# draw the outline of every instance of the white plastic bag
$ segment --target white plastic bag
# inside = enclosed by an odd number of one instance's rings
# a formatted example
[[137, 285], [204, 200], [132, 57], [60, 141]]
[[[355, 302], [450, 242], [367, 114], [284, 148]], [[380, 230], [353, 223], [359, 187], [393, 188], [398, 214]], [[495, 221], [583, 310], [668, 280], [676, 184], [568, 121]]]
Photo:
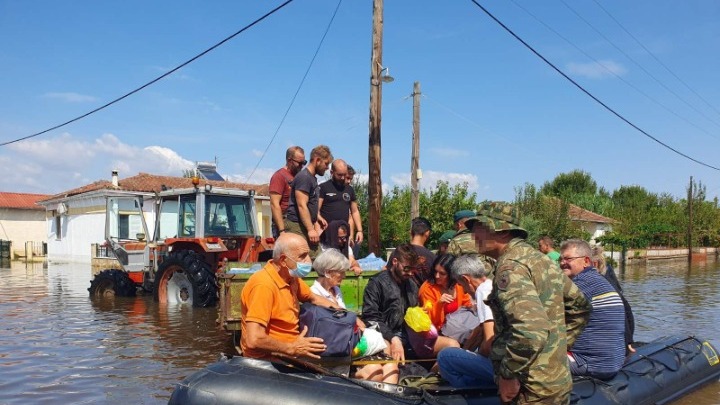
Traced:
[[366, 327], [363, 333], [363, 336], [366, 340], [367, 348], [364, 354], [366, 356], [374, 355], [384, 350], [387, 346], [385, 341], [381, 333], [375, 329], [370, 327]]

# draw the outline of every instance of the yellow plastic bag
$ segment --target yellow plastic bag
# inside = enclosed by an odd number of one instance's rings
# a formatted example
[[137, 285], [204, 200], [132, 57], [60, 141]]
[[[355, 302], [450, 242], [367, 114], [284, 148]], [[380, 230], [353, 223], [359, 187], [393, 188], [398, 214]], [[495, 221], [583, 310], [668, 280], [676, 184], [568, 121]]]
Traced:
[[428, 315], [421, 307], [417, 306], [418, 307], [412, 307], [407, 310], [404, 318], [405, 322], [410, 328], [416, 332], [426, 332], [430, 330], [432, 324], [430, 319]]

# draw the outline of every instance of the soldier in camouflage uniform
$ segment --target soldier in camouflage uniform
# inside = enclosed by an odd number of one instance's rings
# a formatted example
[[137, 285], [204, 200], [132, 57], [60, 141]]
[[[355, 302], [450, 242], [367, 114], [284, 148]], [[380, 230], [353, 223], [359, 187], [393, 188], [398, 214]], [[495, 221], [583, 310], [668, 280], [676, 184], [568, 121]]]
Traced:
[[468, 219], [475, 216], [475, 212], [471, 210], [462, 210], [455, 213], [453, 219], [455, 223], [456, 233], [449, 242], [447, 252], [457, 256], [465, 254], [478, 254], [483, 263], [488, 270], [494, 268], [495, 260], [487, 256], [480, 254], [477, 248], [476, 243], [472, 234], [471, 229], [468, 229], [465, 224]]
[[482, 207], [475, 217], [468, 219], [467, 225], [473, 232], [480, 252], [496, 259], [497, 263], [494, 273], [493, 290], [485, 302], [491, 307], [495, 320], [495, 335], [490, 354], [497, 381], [501, 402], [517, 404], [569, 404], [572, 384], [566, 352], [588, 321], [591, 305], [580, 290], [565, 276], [554, 262], [524, 241], [528, 232], [520, 227], [517, 212], [510, 204], [492, 203]]

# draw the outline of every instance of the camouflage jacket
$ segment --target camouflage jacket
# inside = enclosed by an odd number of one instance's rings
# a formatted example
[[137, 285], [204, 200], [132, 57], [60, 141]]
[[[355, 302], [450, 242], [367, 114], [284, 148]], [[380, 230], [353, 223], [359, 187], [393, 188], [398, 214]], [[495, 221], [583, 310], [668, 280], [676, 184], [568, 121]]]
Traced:
[[[449, 242], [447, 252], [457, 256], [464, 254], [479, 254], [476, 243], [471, 231], [467, 229], [462, 229], [456, 233], [454, 237]], [[489, 274], [488, 277], [492, 277], [492, 270], [495, 265], [495, 260], [487, 256], [480, 254], [480, 256]]]
[[[566, 353], [568, 340], [573, 341], [588, 321], [591, 305], [582, 292], [561, 271], [557, 264], [520, 238], [516, 238], [511, 241], [498, 259], [493, 282], [493, 290], [486, 302], [491, 308], [494, 316], [496, 336], [493, 343], [490, 356], [496, 375], [507, 379], [516, 378], [521, 383], [521, 395], [530, 402], [552, 397], [559, 398], [569, 398], [572, 382]], [[566, 318], [569, 323], [566, 327]]]

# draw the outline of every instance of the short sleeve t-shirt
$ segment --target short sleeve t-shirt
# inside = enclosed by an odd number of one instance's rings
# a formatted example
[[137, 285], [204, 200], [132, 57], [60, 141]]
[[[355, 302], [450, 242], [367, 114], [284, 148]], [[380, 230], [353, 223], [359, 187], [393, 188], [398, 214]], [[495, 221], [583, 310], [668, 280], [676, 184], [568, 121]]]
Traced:
[[342, 220], [347, 221], [349, 217], [349, 213], [351, 202], [356, 201], [356, 197], [354, 189], [351, 186], [343, 184], [340, 188], [332, 180], [320, 184], [320, 198], [324, 199], [320, 212], [328, 223], [337, 220]]
[[558, 264], [561, 256], [559, 252], [553, 250], [553, 251], [548, 252], [546, 255], [555, 262]]
[[307, 170], [307, 168], [305, 168], [297, 174], [294, 179], [286, 217], [289, 221], [301, 223], [297, 208], [297, 203], [295, 199], [295, 192], [300, 191], [306, 193], [308, 196], [308, 208], [310, 212], [311, 222], [313, 223], [317, 222], [319, 193], [319, 189], [316, 177]]
[[493, 315], [491, 310], [489, 306], [484, 303], [484, 301], [490, 294], [492, 290], [492, 280], [488, 278], [483, 283], [479, 285], [475, 292], [475, 296], [477, 309], [477, 313], [480, 323], [493, 320]]
[[270, 180], [269, 187], [269, 192], [272, 194], [277, 194], [281, 195], [280, 206], [283, 213], [285, 213], [288, 207], [294, 176], [286, 167], [282, 167], [274, 173]]

